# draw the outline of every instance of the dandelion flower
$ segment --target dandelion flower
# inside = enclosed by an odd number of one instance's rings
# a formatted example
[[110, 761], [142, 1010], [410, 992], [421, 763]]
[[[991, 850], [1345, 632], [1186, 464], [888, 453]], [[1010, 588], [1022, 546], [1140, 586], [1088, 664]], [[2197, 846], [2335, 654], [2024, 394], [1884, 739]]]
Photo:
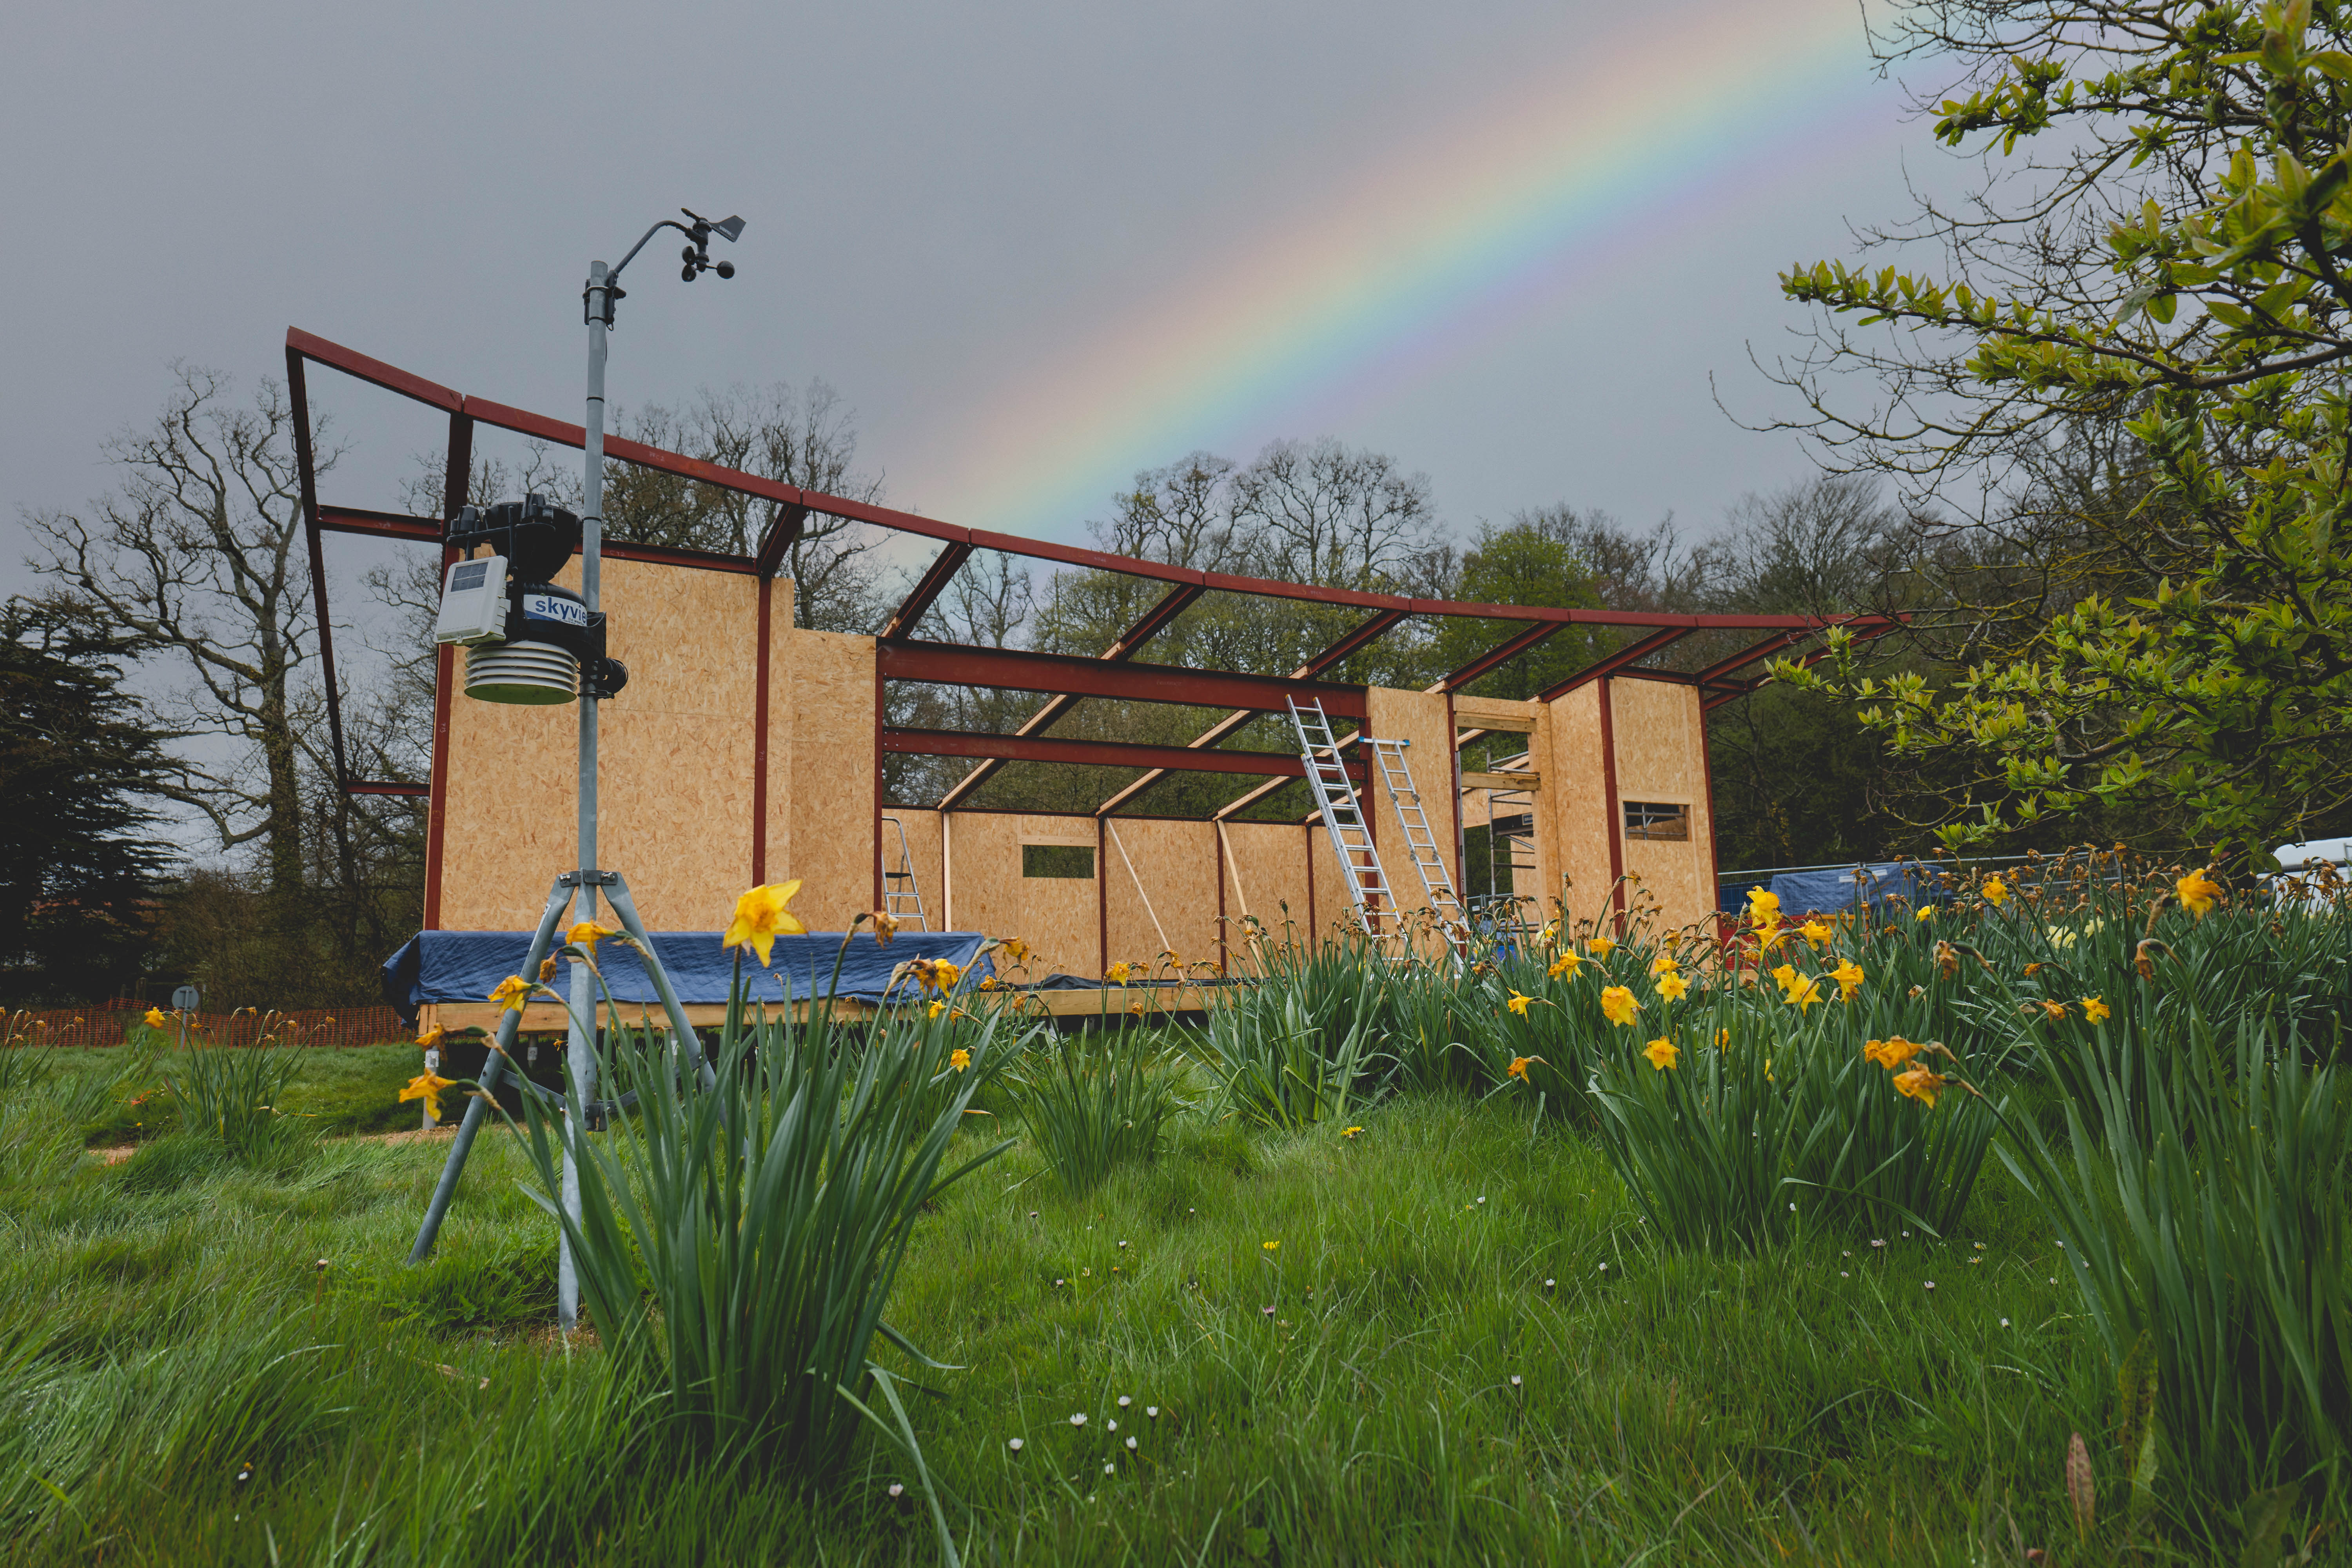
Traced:
[[1268, 1252], [1278, 1250], [1280, 1243], [1277, 1238], [1262, 1242], [1262, 1249]]
[[2086, 996], [2080, 999], [2085, 1019], [2094, 1024], [2104, 1022], [2111, 1016], [2111, 1009], [2101, 998]]
[[779, 934], [805, 934], [805, 926], [788, 910], [789, 900], [798, 892], [803, 883], [798, 879], [786, 883], [764, 885], [751, 889], [739, 898], [730, 923], [722, 934], [722, 948], [749, 948], [753, 951], [763, 967], [770, 963], [773, 941]]
[[1601, 994], [1601, 1003], [1603, 1013], [1610, 1022], [1620, 1026], [1631, 1026], [1641, 1009], [1629, 987], [1611, 986], [1603, 989]]
[[1675, 1068], [1678, 1057], [1678, 1048], [1670, 1038], [1662, 1037], [1650, 1041], [1643, 1053], [1655, 1069], [1662, 1072]]
[[1351, 1140], [1364, 1130], [1361, 1126], [1351, 1126], [1341, 1131], [1341, 1137]]

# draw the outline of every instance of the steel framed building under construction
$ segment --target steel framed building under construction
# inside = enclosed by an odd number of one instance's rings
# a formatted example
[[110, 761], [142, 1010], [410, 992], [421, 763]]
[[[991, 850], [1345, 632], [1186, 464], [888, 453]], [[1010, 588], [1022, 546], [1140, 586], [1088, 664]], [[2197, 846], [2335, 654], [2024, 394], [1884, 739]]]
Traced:
[[[1349, 910], [1349, 879], [1318, 810], [1302, 821], [1246, 820], [1242, 814], [1307, 771], [1300, 754], [1226, 748], [1251, 718], [1311, 703], [1337, 724], [1335, 760], [1368, 757], [1371, 741], [1401, 741], [1427, 837], [1459, 889], [1465, 826], [1526, 840], [1511, 890], [1604, 923], [1623, 912], [1633, 876], [1670, 925], [1708, 918], [1717, 901], [1705, 712], [1751, 690], [1774, 656], [1818, 658], [1830, 624], [1874, 637], [1898, 624], [1884, 616], [1705, 616], [1444, 602], [1231, 576], [992, 532], [797, 488], [625, 440], [607, 438], [609, 458], [766, 500], [773, 514], [757, 552], [737, 555], [607, 541], [603, 593], [629, 688], [606, 706], [600, 771], [608, 863], [624, 865], [655, 929], [713, 927], [745, 885], [798, 877], [806, 885], [794, 907], [812, 929], [840, 929], [857, 912], [919, 892], [929, 926], [1023, 937], [1045, 969], [1084, 975], [1168, 950], [1224, 966], [1234, 919], [1245, 915], [1313, 941]], [[545, 809], [573, 788], [573, 724], [568, 710], [462, 701], [454, 648], [441, 648], [428, 782], [393, 782], [349, 776], [329, 612], [324, 536], [353, 533], [439, 548], [467, 494], [478, 425], [579, 448], [582, 427], [451, 390], [296, 329], [285, 346], [333, 753], [345, 791], [429, 799], [424, 924], [430, 929], [507, 930], [530, 925], [548, 879], [573, 862], [567, 815]], [[971, 556], [984, 551], [1149, 580], [1161, 595], [1120, 637], [1093, 658], [942, 643], [916, 636], [927, 612]], [[448, 420], [442, 518], [342, 507], [319, 498], [307, 378], [330, 369], [443, 412]], [[791, 544], [813, 512], [936, 541], [938, 552], [877, 636], [849, 637], [797, 627], [775, 584]], [[1149, 661], [1151, 639], [1210, 593], [1267, 596], [1360, 611], [1354, 626], [1287, 675], [1177, 668]], [[1332, 678], [1347, 660], [1416, 616], [1510, 622], [1517, 629], [1425, 690], [1395, 690]], [[1088, 813], [1003, 812], [971, 805], [976, 787], [1005, 761], [1124, 767], [1134, 774]], [[1042, 699], [1026, 721], [1000, 734], [902, 728], [886, 721], [886, 681], [1015, 689]], [[1075, 706], [1099, 698], [1224, 710], [1181, 747], [1071, 739], [1049, 732]], [[1621, 628], [1622, 644], [1525, 702], [1471, 697], [1465, 688], [1570, 626]], [[1263, 783], [1199, 818], [1136, 814], [1132, 804], [1155, 782], [1178, 770], [1259, 776]], [[894, 805], [883, 794], [886, 753], [971, 758], [973, 767], [934, 807]], [[1349, 759], [1342, 768], [1368, 833], [1402, 855], [1395, 772]], [[1525, 737], [1525, 756], [1500, 772], [1461, 772], [1460, 747], [1500, 731]], [[1395, 903], [1420, 902], [1412, 879], [1391, 866]]]

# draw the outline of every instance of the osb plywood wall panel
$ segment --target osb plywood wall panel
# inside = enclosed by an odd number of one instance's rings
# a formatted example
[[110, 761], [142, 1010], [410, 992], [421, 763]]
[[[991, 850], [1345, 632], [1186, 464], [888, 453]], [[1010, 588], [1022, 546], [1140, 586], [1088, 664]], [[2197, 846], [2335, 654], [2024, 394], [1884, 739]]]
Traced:
[[[604, 564], [603, 604], [612, 619], [611, 651], [630, 668], [630, 687], [600, 710], [600, 862], [626, 875], [643, 917], [655, 929], [703, 929], [722, 919], [749, 874], [751, 747], [747, 715], [754, 695], [755, 662], [746, 655], [757, 587], [749, 577], [607, 560]], [[513, 929], [534, 924], [552, 877], [576, 860], [577, 704], [530, 709], [464, 698], [461, 677], [451, 714], [440, 911], [445, 929]], [[557, 580], [577, 587], [577, 560]]]
[[[1454, 782], [1454, 758], [1448, 701], [1444, 695], [1374, 688], [1368, 690], [1368, 707], [1372, 735], [1409, 742], [1403, 755], [1439, 855], [1458, 892], [1461, 879], [1456, 826], [1460, 799]], [[1383, 784], [1373, 790], [1381, 817], [1382, 862], [1391, 873], [1400, 903], [1408, 910], [1423, 908], [1428, 902], [1419, 877], [1413, 870], [1397, 818], [1396, 801]]]
[[1544, 813], [1538, 829], [1549, 828], [1549, 845], [1539, 845], [1539, 877], [1543, 883], [1541, 913], [1549, 919], [1554, 898], [1565, 900], [1572, 921], [1597, 921], [1607, 908], [1613, 881], [1599, 707], [1607, 681], [1587, 683], [1550, 704], [1544, 740]]
[[1093, 879], [1024, 878], [1022, 841], [1093, 844], [1096, 828], [1090, 816], [947, 813], [943, 827], [947, 847], [946, 890], [950, 891], [954, 929], [1022, 939], [1033, 950], [1032, 975], [1038, 979], [1055, 971], [1092, 977], [1101, 973], [1097, 884]]
[[751, 884], [751, 832], [755, 759], [751, 717], [756, 699], [756, 580], [744, 574], [681, 570], [641, 563], [608, 561], [603, 568], [603, 604], [611, 618], [610, 650], [630, 669], [629, 684], [619, 697], [602, 704], [600, 749], [601, 860], [627, 878], [641, 915], [652, 930], [708, 930], [723, 926], [736, 899]]
[[[789, 868], [793, 815], [792, 780], [794, 741], [793, 671], [788, 657], [796, 595], [793, 579], [778, 578], [770, 586], [770, 655], [768, 674], [767, 752], [768, 786], [766, 792], [763, 856], [761, 882], [784, 881], [795, 874]], [[757, 637], [756, 620], [751, 635]]]
[[789, 802], [786, 860], [779, 868], [772, 842], [770, 850], [771, 876], [799, 877], [805, 885], [793, 909], [812, 930], [837, 930], [875, 905], [877, 765], [876, 730], [877, 673], [873, 638], [793, 628], [775, 642], [775, 658], [790, 672], [793, 742], [783, 789]]
[[1213, 823], [1112, 819], [1104, 823], [1108, 876], [1106, 909], [1109, 961], [1150, 961], [1166, 946], [1188, 963], [1214, 959], [1217, 931], [1219, 870]]
[[[1307, 831], [1293, 824], [1229, 823], [1224, 825], [1228, 859], [1224, 868], [1227, 915], [1234, 922], [1230, 942], [1239, 942], [1243, 914], [1253, 915], [1265, 930], [1269, 942], [1278, 944], [1289, 939], [1305, 944], [1313, 931], [1308, 917], [1307, 851], [1312, 841]], [[1319, 826], [1311, 831], [1318, 838], [1322, 832]]]
[[1704, 729], [1698, 691], [1685, 685], [1622, 678], [1612, 682], [1620, 797], [1623, 799], [1672, 803], [1689, 808], [1692, 836], [1688, 841], [1628, 840], [1624, 848], [1628, 872], [1638, 871], [1659, 902], [1665, 925], [1679, 926], [1706, 918], [1715, 908], [1712, 822], [1707, 817]]
[[[907, 807], [886, 807], [885, 818], [896, 818], [905, 830], [908, 858], [926, 919], [922, 928], [909, 924], [907, 929], [945, 930], [946, 910], [940, 854], [940, 814], [935, 811]], [[894, 870], [900, 867], [899, 837], [886, 819], [881, 827], [883, 862]]]

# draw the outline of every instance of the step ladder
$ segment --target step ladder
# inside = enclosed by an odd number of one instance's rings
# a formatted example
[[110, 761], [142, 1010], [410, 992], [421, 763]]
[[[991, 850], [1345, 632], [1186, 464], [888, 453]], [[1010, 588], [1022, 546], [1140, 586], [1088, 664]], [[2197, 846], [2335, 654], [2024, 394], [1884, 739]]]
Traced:
[[885, 858], [882, 864], [885, 908], [884, 912], [905, 924], [928, 931], [929, 926], [917, 879], [912, 867], [910, 847], [901, 820], [894, 816], [885, 816], [880, 819], [896, 830], [900, 854], [899, 869], [892, 870]]
[[1439, 923], [1456, 972], [1465, 964], [1469, 946], [1468, 915], [1458, 897], [1451, 874], [1435, 841], [1404, 752], [1409, 740], [1374, 738], [1370, 742], [1402, 833], [1402, 841], [1425, 892], [1426, 906]]
[[1410, 957], [1410, 946], [1362, 810], [1360, 796], [1348, 777], [1346, 766], [1319, 700], [1309, 700], [1304, 706], [1294, 697], [1289, 700], [1289, 715], [1300, 749], [1307, 781], [1330, 839], [1349, 892], [1352, 917], [1376, 951], [1390, 963], [1401, 963]]

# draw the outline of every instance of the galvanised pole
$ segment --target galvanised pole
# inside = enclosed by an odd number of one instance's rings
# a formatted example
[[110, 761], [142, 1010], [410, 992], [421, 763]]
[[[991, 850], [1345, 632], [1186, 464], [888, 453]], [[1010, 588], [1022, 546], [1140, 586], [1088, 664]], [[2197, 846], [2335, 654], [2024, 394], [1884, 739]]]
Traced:
[[[592, 624], [600, 608], [604, 429], [610, 279], [605, 262], [591, 262], [586, 296], [589, 339], [583, 450], [582, 595]], [[593, 921], [597, 913], [598, 685], [583, 668], [579, 703], [578, 850], [580, 875], [575, 920]], [[597, 1076], [594, 995], [587, 965], [574, 962], [571, 973], [565, 1115], [573, 1123], [567, 1151], [580, 1149], [589, 1129]], [[566, 1333], [576, 1327], [578, 1299], [576, 1266], [567, 1231], [559, 1249], [559, 1322]], [[567, 1152], [561, 1191], [564, 1212], [577, 1225], [583, 1213], [576, 1153]]]

